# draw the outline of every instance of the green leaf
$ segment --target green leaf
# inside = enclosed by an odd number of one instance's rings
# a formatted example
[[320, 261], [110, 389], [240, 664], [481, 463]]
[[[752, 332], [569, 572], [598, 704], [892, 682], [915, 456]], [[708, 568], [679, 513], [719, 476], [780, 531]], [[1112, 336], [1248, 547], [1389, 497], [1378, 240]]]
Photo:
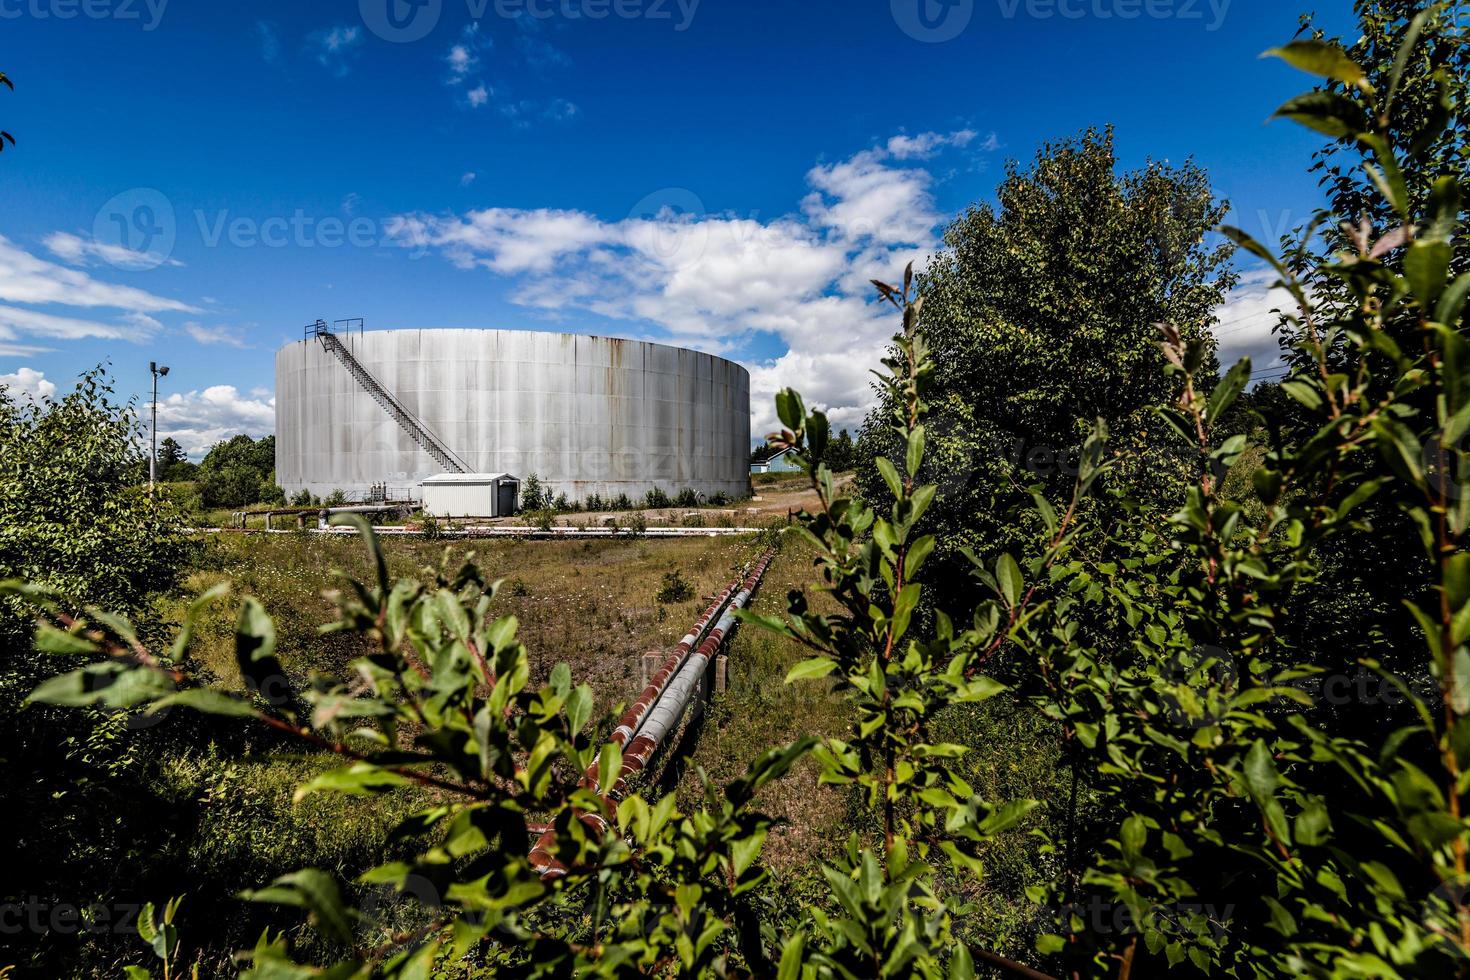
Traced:
[[256, 717], [256, 710], [249, 703], [218, 690], [210, 688], [193, 688], [165, 697], [154, 704], [152, 710], [157, 711], [177, 706], [189, 708], [205, 714], [236, 717]]
[[272, 685], [285, 683], [285, 670], [275, 656], [276, 634], [274, 622], [259, 601], [253, 597], [246, 597], [242, 603], [237, 621], [235, 641], [236, 662], [242, 676], [251, 686], [253, 691], [262, 692]]
[[1272, 753], [1264, 741], [1257, 739], [1248, 753], [1244, 764], [1243, 775], [1247, 786], [1258, 802], [1262, 802], [1272, 799], [1280, 781]]
[[786, 388], [776, 394], [776, 404], [778, 417], [782, 424], [789, 430], [794, 433], [800, 432], [805, 416], [804, 403], [800, 394], [793, 389]]
[[1000, 556], [996, 563], [995, 575], [1000, 595], [1006, 603], [1008, 608], [1015, 608], [1020, 599], [1023, 581], [1020, 569], [1015, 559], [1007, 553]]
[[574, 734], [579, 733], [590, 717], [593, 709], [594, 698], [591, 689], [586, 685], [581, 685], [572, 691], [567, 701], [566, 707], [569, 729]]
[[789, 684], [799, 680], [813, 679], [825, 677], [832, 673], [837, 667], [836, 662], [826, 657], [818, 657], [803, 661], [792, 667], [786, 676], [785, 682]]
[[229, 593], [231, 587], [228, 582], [216, 584], [196, 598], [187, 609], [181, 629], [171, 648], [171, 658], [176, 663], [181, 663], [184, 659], [191, 643], [198, 618], [209, 604]]
[[918, 473], [923, 461], [925, 450], [925, 429], [921, 424], [911, 432], [907, 443], [906, 454], [906, 460], [907, 470], [910, 476], [914, 476]]
[[1412, 243], [1404, 257], [1404, 270], [1412, 291], [1422, 307], [1428, 310], [1434, 309], [1444, 290], [1453, 250], [1448, 242], [1420, 239]]
[[356, 762], [351, 765], [322, 773], [296, 789], [293, 799], [296, 803], [313, 793], [332, 792], [356, 796], [373, 795], [412, 784], [407, 777], [366, 762]]
[[72, 656], [95, 655], [101, 652], [100, 648], [89, 639], [77, 632], [64, 631], [49, 623], [44, 621], [39, 624], [36, 632], [34, 644], [38, 651], [55, 655]]
[[1206, 421], [1213, 424], [1219, 421], [1234, 403], [1249, 381], [1251, 373], [1251, 363], [1249, 358], [1242, 358], [1229, 370], [1224, 378], [1217, 383], [1210, 396], [1206, 412]]
[[806, 938], [804, 932], [798, 932], [788, 938], [783, 948], [777, 972], [776, 980], [800, 980], [805, 954], [805, 944]]
[[615, 743], [607, 743], [601, 749], [598, 762], [598, 780], [599, 792], [604, 796], [611, 792], [621, 771], [622, 763], [622, 752]]
[[1336, 138], [1350, 138], [1366, 131], [1370, 128], [1366, 114], [1358, 104], [1340, 93], [1318, 91], [1297, 96], [1282, 104], [1275, 113], [1275, 117], [1288, 119], [1324, 135]]
[[879, 457], [874, 460], [875, 465], [895, 499], [903, 499], [903, 483], [894, 465], [885, 457]]
[[286, 905], [306, 909], [314, 923], [323, 933], [341, 942], [348, 942], [352, 939], [351, 913], [344, 904], [335, 877], [318, 869], [304, 869], [277, 878], [268, 888], [242, 893], [241, 897], [248, 901]]
[[1461, 716], [1470, 713], [1470, 652], [1463, 646], [1456, 649], [1453, 656], [1453, 673], [1454, 685], [1452, 691], [1452, 704], [1456, 713]]
[[1313, 39], [1302, 39], [1268, 51], [1262, 57], [1277, 57], [1305, 72], [1337, 81], [1349, 86], [1357, 86], [1368, 92], [1374, 91], [1364, 70], [1350, 58], [1341, 46], [1335, 43]]
[[374, 562], [374, 567], [379, 597], [386, 597], [390, 591], [386, 563], [380, 542], [369, 520], [363, 514], [345, 513], [331, 516], [328, 526], [349, 526], [355, 528], [363, 539]]

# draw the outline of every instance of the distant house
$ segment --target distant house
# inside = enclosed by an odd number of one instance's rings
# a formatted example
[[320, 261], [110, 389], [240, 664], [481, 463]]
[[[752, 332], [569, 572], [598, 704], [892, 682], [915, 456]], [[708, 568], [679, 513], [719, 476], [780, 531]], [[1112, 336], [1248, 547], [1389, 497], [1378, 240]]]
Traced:
[[751, 464], [751, 475], [766, 473], [790, 473], [801, 472], [791, 459], [792, 450], [785, 449], [770, 457], [765, 460]]

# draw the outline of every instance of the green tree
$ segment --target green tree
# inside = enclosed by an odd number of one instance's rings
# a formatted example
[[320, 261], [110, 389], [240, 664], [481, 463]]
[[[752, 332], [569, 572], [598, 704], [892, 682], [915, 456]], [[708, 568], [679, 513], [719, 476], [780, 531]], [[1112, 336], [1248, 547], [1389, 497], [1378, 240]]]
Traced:
[[828, 445], [825, 462], [834, 473], [846, 472], [855, 469], [858, 463], [856, 447], [852, 436], [848, 429], [844, 428]]
[[167, 437], [159, 443], [157, 471], [159, 479], [163, 482], [179, 482], [193, 479], [198, 469], [197, 465], [189, 461], [181, 445], [171, 437]]
[[179, 443], [171, 437], [167, 437], [159, 444], [158, 455], [158, 462], [161, 467], [165, 467], [184, 462], [187, 457]]
[[284, 499], [274, 478], [275, 436], [267, 436], [257, 441], [242, 434], [214, 446], [205, 457], [197, 471], [201, 501], [205, 507], [241, 507], [257, 503]]
[[[143, 609], [151, 592], [171, 586], [190, 553], [181, 518], [163, 497], [150, 497], [134, 478], [138, 463], [147, 459], [141, 428], [131, 407], [118, 404], [103, 370], [85, 373], [71, 393], [39, 403], [14, 399], [0, 388], [0, 579], [24, 579], [49, 590], [59, 608], [75, 615], [92, 605], [127, 613]], [[0, 846], [5, 872], [0, 902], [24, 901], [27, 895], [57, 896], [79, 906], [108, 897], [115, 876], [155, 853], [132, 823], [144, 755], [124, 715], [97, 709], [79, 713], [24, 703], [34, 684], [56, 671], [53, 656], [31, 649], [30, 609], [14, 597], [0, 595], [0, 769], [0, 810], [15, 817]], [[22, 949], [46, 938], [29, 934], [6, 939], [19, 963]]]
[[[962, 574], [965, 547], [992, 554], [1028, 533], [1008, 522], [1009, 505], [1035, 484], [1054, 501], [1068, 494], [1088, 427], [1098, 416], [1108, 420], [1115, 442], [1130, 446], [1134, 467], [1112, 475], [1143, 486], [1180, 485], [1181, 469], [1150, 420], [1149, 409], [1174, 397], [1174, 382], [1165, 375], [1153, 323], [1177, 322], [1190, 338], [1207, 338], [1214, 311], [1237, 279], [1227, 268], [1231, 247], [1206, 240], [1226, 212], [1199, 166], [1154, 164], [1120, 175], [1111, 130], [1089, 130], [1076, 138], [1042, 146], [1029, 168], [1010, 163], [995, 204], [972, 206], [945, 234], [945, 247], [920, 279], [921, 317], [936, 364], [925, 478], [940, 488], [928, 525], [940, 534], [938, 564]], [[884, 421], [895, 407], [885, 400], [867, 419], [860, 442], [859, 479], [864, 492], [880, 500], [887, 492], [872, 459], [896, 451]]]

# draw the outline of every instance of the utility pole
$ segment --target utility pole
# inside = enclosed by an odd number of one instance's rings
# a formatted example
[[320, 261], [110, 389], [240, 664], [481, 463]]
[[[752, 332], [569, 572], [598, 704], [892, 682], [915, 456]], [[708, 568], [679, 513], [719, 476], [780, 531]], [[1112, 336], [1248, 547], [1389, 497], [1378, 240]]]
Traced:
[[152, 405], [151, 448], [149, 466], [149, 487], [150, 495], [154, 493], [156, 481], [158, 379], [168, 375], [170, 369], [166, 366], [160, 366], [155, 362], [150, 362], [149, 368], [152, 375]]

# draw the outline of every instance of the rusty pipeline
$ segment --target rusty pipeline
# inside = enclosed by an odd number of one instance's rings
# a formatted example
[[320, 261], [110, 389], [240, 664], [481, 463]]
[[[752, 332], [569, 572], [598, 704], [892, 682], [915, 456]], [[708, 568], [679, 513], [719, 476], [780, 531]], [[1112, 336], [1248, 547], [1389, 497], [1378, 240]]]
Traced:
[[[746, 606], [775, 556], [774, 548], [760, 558], [742, 581], [738, 580], [721, 593], [662, 666], [635, 705], [626, 712], [610, 740], [624, 752], [617, 782], [602, 800], [604, 813], [579, 813], [578, 817], [594, 834], [603, 835], [618, 801], [626, 795], [628, 779], [643, 770], [683, 715], [707, 671], [709, 662], [735, 626], [735, 611]], [[530, 861], [545, 879], [565, 876], [567, 869], [554, 859], [550, 850], [555, 841], [555, 829], [548, 829], [538, 840], [530, 854]], [[583, 788], [598, 789], [598, 767], [595, 762], [583, 776]]]

